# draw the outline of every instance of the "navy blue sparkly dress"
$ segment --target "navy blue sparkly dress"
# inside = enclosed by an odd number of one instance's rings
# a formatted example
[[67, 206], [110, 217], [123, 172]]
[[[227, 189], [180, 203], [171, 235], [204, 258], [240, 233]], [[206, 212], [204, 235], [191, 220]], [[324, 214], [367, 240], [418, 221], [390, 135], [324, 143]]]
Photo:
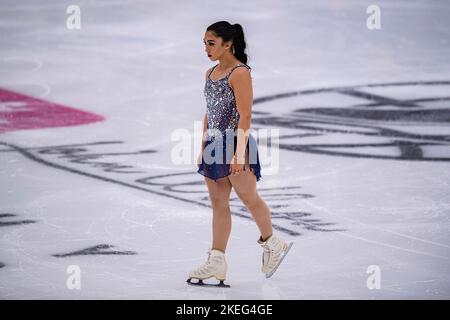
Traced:
[[[237, 146], [237, 130], [240, 116], [237, 109], [234, 93], [228, 82], [229, 77], [234, 70], [239, 67], [245, 67], [250, 69], [246, 64], [239, 64], [232, 69], [225, 77], [217, 80], [212, 80], [210, 76], [212, 72], [217, 65], [212, 68], [208, 75], [204, 90], [207, 106], [206, 114], [207, 118], [206, 140], [202, 155], [202, 162], [198, 166], [198, 173], [211, 179], [216, 180], [230, 175], [230, 164]], [[258, 151], [257, 144], [253, 136], [249, 133], [246, 149], [246, 164], [243, 169], [247, 171], [249, 166], [259, 182], [261, 176], [261, 169]]]

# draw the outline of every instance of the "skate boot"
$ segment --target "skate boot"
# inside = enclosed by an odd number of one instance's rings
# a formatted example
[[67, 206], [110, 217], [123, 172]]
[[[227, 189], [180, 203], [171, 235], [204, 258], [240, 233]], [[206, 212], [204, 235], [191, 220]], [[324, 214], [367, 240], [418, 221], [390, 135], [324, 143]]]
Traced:
[[[227, 264], [225, 258], [225, 254], [218, 250], [212, 249], [208, 251], [209, 256], [207, 262], [202, 266], [194, 270], [189, 273], [189, 277], [186, 283], [193, 285], [207, 286], [230, 287], [230, 286], [223, 283], [226, 278], [227, 268]], [[202, 281], [214, 277], [221, 282], [217, 284], [207, 284]], [[192, 282], [191, 279], [197, 279], [197, 282]]]
[[264, 241], [263, 242], [261, 238], [256, 242], [261, 245], [263, 249], [262, 262], [262, 267], [261, 271], [266, 274], [266, 278], [270, 277], [274, 274], [284, 258], [292, 246], [294, 242], [287, 243], [282, 239], [273, 235]]

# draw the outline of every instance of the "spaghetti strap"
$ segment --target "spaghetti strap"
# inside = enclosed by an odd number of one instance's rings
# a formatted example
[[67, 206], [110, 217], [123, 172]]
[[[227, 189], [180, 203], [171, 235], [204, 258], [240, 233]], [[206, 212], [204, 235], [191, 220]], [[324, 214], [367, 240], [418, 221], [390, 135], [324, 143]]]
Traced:
[[240, 64], [236, 66], [232, 68], [232, 69], [228, 74], [226, 77], [227, 78], [229, 78], [233, 71], [239, 67], [242, 67], [243, 66], [250, 70], [250, 66], [249, 68], [248, 66], [244, 64]]
[[210, 78], [210, 76], [215, 68], [216, 66], [217, 68], [218, 64], [214, 66], [213, 66], [210, 71], [208, 75], [208, 78]]

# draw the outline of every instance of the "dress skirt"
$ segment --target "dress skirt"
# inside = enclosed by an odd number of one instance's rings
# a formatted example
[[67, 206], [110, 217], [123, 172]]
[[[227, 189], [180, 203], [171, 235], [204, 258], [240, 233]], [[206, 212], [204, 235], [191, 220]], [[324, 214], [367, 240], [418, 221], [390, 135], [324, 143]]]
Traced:
[[[235, 134], [236, 130], [235, 129], [233, 134], [221, 134], [212, 136], [207, 134], [205, 145], [202, 155], [202, 161], [198, 166], [198, 173], [216, 181], [231, 174], [231, 168], [230, 164], [237, 147], [237, 135]], [[249, 133], [246, 149], [246, 164], [243, 170], [247, 170], [249, 166], [256, 178], [258, 182], [261, 177], [261, 168], [258, 149], [256, 141], [253, 136]]]

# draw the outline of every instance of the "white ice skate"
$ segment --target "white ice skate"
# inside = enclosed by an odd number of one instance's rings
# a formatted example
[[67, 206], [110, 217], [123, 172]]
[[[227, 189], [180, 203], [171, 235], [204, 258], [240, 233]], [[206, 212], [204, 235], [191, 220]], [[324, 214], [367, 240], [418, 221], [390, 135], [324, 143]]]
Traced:
[[262, 241], [261, 238], [257, 241], [262, 247], [264, 251], [262, 257], [262, 267], [261, 271], [266, 274], [266, 278], [270, 277], [274, 274], [293, 244], [293, 242], [287, 243], [282, 239], [273, 235], [265, 241]]
[[[194, 270], [189, 273], [189, 278], [187, 281], [188, 284], [194, 285], [198, 285], [224, 287], [231, 287], [228, 285], [224, 284], [224, 280], [226, 279], [227, 265], [224, 253], [218, 250], [212, 249], [207, 253], [209, 254], [207, 262], [202, 266]], [[218, 284], [211, 284], [205, 283], [202, 281], [214, 277], [221, 282]], [[192, 282], [191, 279], [197, 279], [199, 282]]]

